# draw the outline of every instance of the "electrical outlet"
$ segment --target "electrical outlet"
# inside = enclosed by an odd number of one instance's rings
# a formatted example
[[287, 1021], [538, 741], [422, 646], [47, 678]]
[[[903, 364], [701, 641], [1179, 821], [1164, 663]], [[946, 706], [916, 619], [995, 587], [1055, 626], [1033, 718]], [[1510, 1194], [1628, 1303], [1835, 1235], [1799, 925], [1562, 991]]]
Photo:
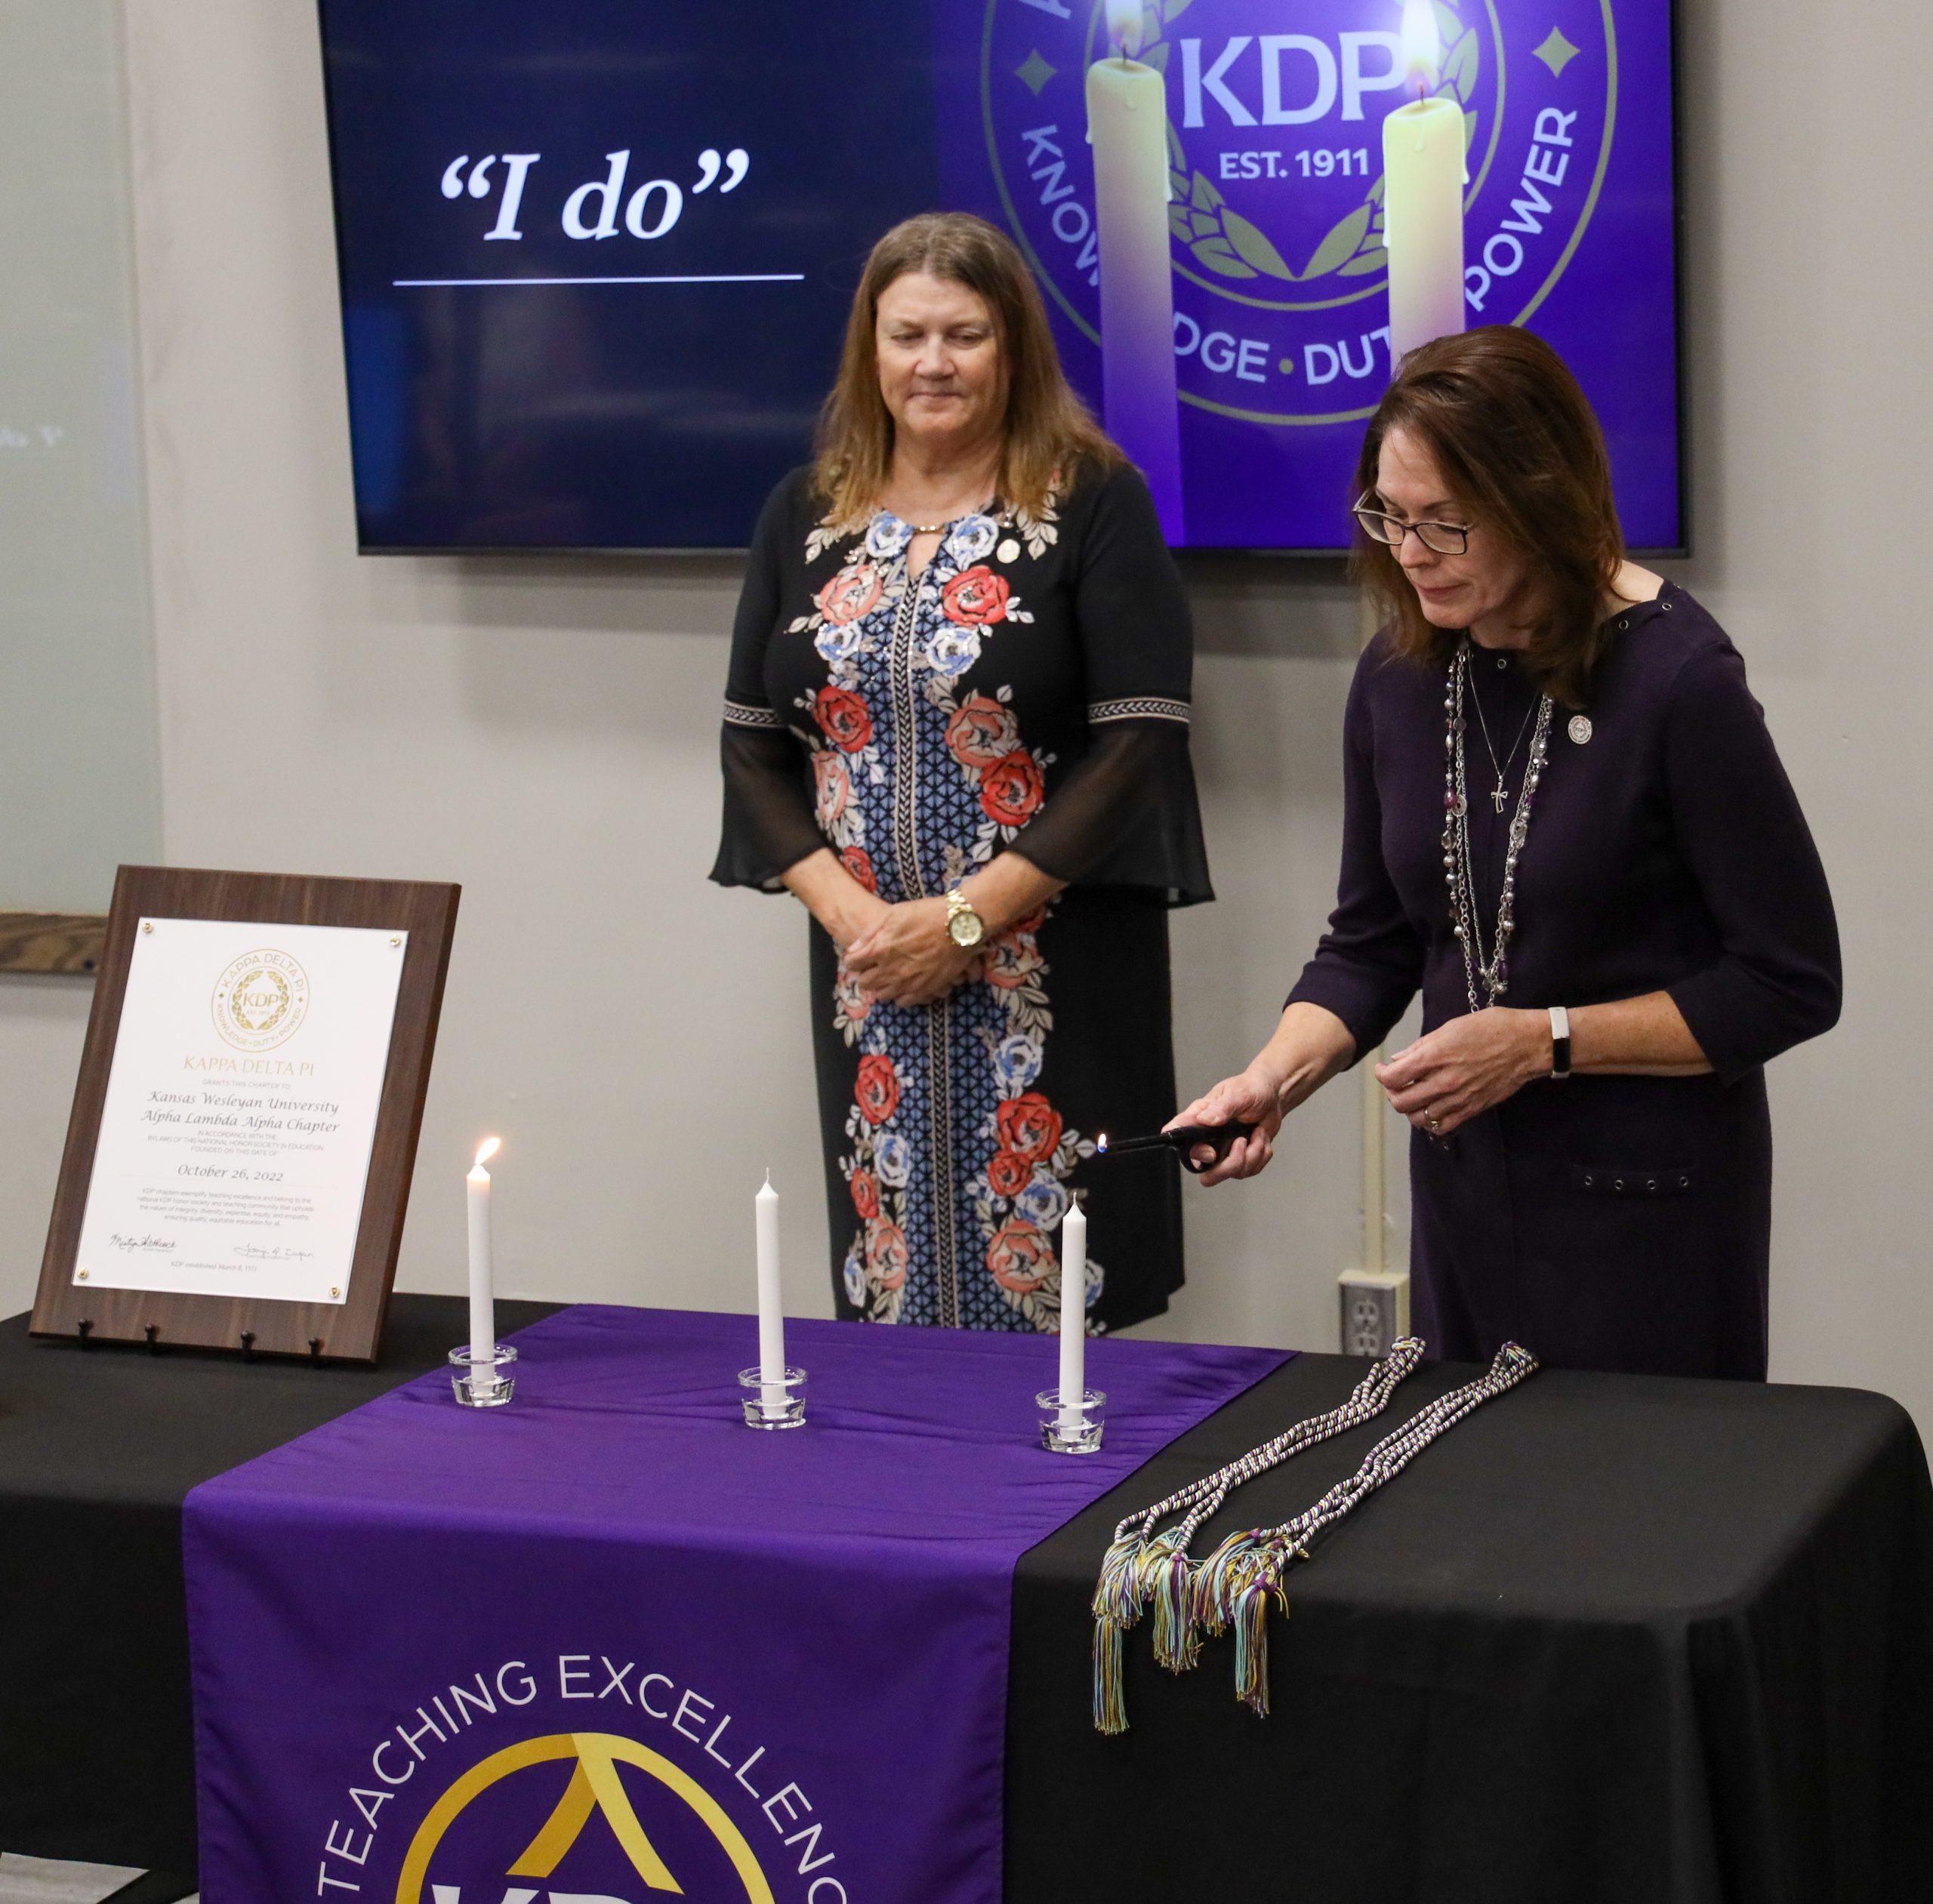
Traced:
[[1339, 1280], [1340, 1304], [1340, 1351], [1346, 1355], [1376, 1358], [1387, 1355], [1397, 1339], [1409, 1332], [1409, 1277], [1406, 1272], [1346, 1271]]

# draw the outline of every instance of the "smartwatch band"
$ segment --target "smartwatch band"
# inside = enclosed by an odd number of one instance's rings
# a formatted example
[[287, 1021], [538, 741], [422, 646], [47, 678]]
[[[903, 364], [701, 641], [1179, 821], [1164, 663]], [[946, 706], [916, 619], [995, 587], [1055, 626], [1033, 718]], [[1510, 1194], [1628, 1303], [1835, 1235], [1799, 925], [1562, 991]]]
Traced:
[[1554, 1080], [1566, 1079], [1571, 1076], [1571, 1056], [1570, 1027], [1567, 1008], [1554, 1005], [1548, 1009], [1552, 1047], [1552, 1068], [1549, 1076]]

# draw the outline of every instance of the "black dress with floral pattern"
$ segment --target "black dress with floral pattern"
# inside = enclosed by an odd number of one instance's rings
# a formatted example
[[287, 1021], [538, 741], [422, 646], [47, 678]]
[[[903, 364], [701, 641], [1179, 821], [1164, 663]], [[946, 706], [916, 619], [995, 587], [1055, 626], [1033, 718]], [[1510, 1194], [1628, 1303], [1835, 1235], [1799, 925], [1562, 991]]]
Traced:
[[849, 531], [827, 526], [805, 470], [782, 482], [761, 515], [735, 624], [722, 737], [726, 814], [714, 880], [776, 890], [788, 867], [828, 846], [856, 879], [890, 901], [943, 894], [1006, 849], [1018, 849], [1068, 890], [992, 941], [987, 973], [929, 1007], [900, 1008], [861, 992], [822, 929], [811, 929], [815, 1035], [838, 1313], [883, 1322], [1056, 1331], [1061, 1315], [1057, 1228], [1075, 1187], [1089, 1188], [1088, 1326], [1115, 1329], [1161, 1311], [1183, 1277], [1179, 1176], [1166, 1154], [1095, 1162], [1096, 1136], [1155, 1129], [1175, 1108], [1166, 908], [1211, 898], [1188, 744], [1192, 636], [1185, 593], [1140, 476], [1127, 470], [1087, 476], [1035, 515], [996, 504], [946, 525], [939, 552], [916, 578], [905, 560], [912, 525], [884, 510]]

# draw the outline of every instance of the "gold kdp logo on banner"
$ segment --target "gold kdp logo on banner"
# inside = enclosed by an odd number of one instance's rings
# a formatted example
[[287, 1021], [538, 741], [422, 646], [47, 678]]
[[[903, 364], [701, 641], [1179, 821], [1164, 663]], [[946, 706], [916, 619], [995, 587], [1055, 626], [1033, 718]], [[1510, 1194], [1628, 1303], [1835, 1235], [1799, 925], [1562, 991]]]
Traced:
[[267, 1051], [286, 1043], [301, 1028], [310, 1006], [309, 978], [300, 963], [285, 952], [261, 948], [234, 960], [220, 973], [214, 991], [211, 1008], [214, 1025], [223, 1040], [233, 1048], [251, 1053]]
[[[727, 1859], [748, 1904], [775, 1904], [773, 1892], [745, 1837], [715, 1798], [682, 1768], [627, 1736], [605, 1733], [561, 1733], [525, 1740], [499, 1750], [464, 1773], [435, 1802], [410, 1842], [397, 1885], [395, 1904], [471, 1904], [472, 1896], [500, 1904], [496, 1889], [467, 1893], [459, 1885], [431, 1881], [436, 1853], [460, 1817], [490, 1793], [489, 1809], [499, 1814], [542, 1788], [538, 1777], [519, 1778], [535, 1769], [568, 1761], [572, 1767], [568, 1783], [525, 1850], [511, 1862], [501, 1879], [547, 1881], [587, 1833], [600, 1832], [606, 1855], [612, 1844], [649, 1893], [683, 1896], [688, 1893], [642, 1825], [617, 1768], [627, 1765], [646, 1774], [693, 1816]], [[553, 1891], [551, 1904], [627, 1904], [606, 1893]], [[536, 1904], [540, 1890], [513, 1887], [501, 1894], [501, 1904]], [[724, 1895], [688, 1872], [699, 1895]], [[497, 1873], [476, 1875], [484, 1884], [501, 1882]], [[519, 1789], [501, 1789], [513, 1779]]]

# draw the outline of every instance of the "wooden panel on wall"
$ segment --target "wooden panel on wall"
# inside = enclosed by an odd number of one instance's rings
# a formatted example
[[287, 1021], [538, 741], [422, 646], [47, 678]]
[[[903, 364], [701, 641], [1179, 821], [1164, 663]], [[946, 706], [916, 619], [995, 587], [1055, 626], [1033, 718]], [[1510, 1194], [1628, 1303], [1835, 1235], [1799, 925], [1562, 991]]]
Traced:
[[54, 974], [91, 976], [100, 969], [103, 957], [107, 922], [106, 915], [0, 910], [0, 973]]

